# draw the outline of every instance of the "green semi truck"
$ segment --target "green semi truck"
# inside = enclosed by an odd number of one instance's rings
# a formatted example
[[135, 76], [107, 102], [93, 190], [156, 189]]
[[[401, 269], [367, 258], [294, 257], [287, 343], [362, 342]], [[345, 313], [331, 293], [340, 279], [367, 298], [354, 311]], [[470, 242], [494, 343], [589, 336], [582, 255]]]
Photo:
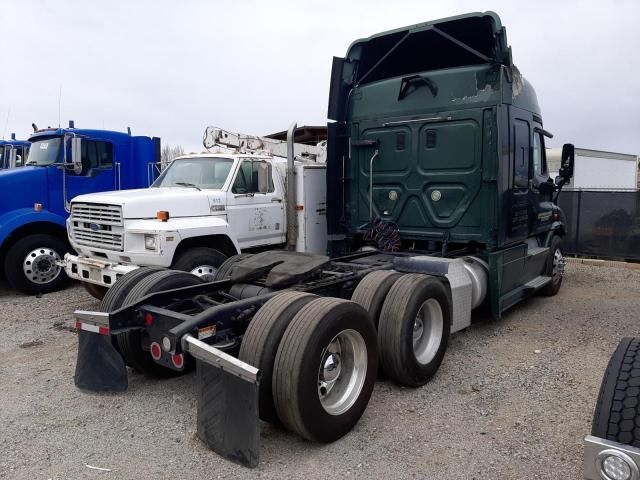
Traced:
[[[424, 384], [435, 374], [443, 360], [450, 335], [471, 325], [472, 309], [485, 310], [485, 315], [498, 319], [509, 307], [536, 293], [555, 295], [561, 287], [564, 269], [562, 240], [566, 228], [554, 198], [573, 172], [573, 147], [565, 144], [558, 185], [549, 180], [545, 156], [545, 131], [535, 92], [513, 63], [504, 28], [497, 14], [489, 12], [464, 15], [393, 30], [353, 42], [344, 58], [334, 58], [329, 103], [326, 208], [328, 236], [327, 256], [286, 250], [231, 257], [221, 265], [211, 283], [191, 274], [152, 267], [139, 268], [118, 280], [102, 301], [100, 311], [74, 313], [80, 334], [75, 380], [77, 387], [95, 391], [123, 391], [128, 387], [126, 365], [150, 375], [165, 377], [182, 374], [197, 365], [198, 435], [216, 452], [243, 465], [256, 466], [259, 452], [259, 419], [280, 424], [306, 439], [331, 442], [351, 431], [366, 408], [380, 367], [391, 381], [414, 388]], [[295, 232], [297, 205], [288, 204], [287, 228]], [[289, 148], [288, 189], [293, 188], [294, 148]]]

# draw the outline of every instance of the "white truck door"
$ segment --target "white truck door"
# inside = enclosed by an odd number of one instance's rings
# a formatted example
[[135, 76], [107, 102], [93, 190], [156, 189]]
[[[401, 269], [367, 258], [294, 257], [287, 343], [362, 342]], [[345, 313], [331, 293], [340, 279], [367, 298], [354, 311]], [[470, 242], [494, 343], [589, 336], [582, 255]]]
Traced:
[[284, 216], [285, 212], [283, 185], [269, 161], [261, 159], [242, 158], [238, 165], [228, 198], [227, 213], [229, 225], [236, 237], [241, 249], [254, 246], [279, 244], [285, 242], [286, 236]]

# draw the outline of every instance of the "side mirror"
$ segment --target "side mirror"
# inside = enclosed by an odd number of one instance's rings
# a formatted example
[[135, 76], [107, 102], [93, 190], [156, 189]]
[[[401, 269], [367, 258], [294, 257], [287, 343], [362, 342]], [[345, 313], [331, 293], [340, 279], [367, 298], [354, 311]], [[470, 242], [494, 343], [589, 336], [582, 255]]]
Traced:
[[561, 161], [561, 165], [559, 171], [559, 176], [563, 178], [567, 182], [573, 177], [574, 173], [575, 151], [573, 144], [564, 144], [562, 150]]
[[81, 145], [81, 137], [71, 137], [71, 158], [73, 166], [73, 170], [76, 175], [79, 175], [82, 171]]

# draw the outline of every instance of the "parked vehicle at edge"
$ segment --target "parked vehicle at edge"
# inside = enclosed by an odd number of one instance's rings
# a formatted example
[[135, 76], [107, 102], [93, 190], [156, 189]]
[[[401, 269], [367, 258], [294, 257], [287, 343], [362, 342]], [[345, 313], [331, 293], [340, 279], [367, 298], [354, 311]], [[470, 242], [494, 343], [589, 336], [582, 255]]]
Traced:
[[584, 466], [585, 479], [594, 480], [640, 480], [640, 394], [640, 338], [629, 337], [621, 340], [611, 357], [603, 377], [594, 413], [591, 434], [585, 437]]
[[[345, 58], [334, 58], [329, 103], [326, 199], [329, 256], [291, 251], [269, 251], [230, 258], [217, 270], [216, 281], [207, 283], [188, 273], [149, 267], [126, 274], [109, 290], [97, 312], [78, 311], [74, 313], [80, 331], [75, 380], [77, 387], [90, 390], [123, 391], [128, 384], [125, 362], [140, 372], [161, 377], [180, 375], [197, 363], [197, 435], [216, 452], [246, 466], [258, 464], [260, 435], [259, 417], [315, 442], [331, 442], [349, 432], [363, 414], [372, 392], [379, 364], [391, 381], [414, 388], [428, 382], [443, 361], [450, 335], [471, 325], [471, 310], [483, 307], [492, 318], [500, 318], [504, 311], [532, 294], [555, 295], [561, 287], [564, 265], [562, 241], [565, 226], [553, 196], [572, 175], [573, 145], [565, 145], [558, 186], [550, 182], [546, 165], [542, 119], [533, 88], [514, 67], [504, 28], [497, 14], [489, 12], [463, 15], [384, 32], [352, 43]], [[295, 229], [295, 206], [289, 196], [287, 226]], [[288, 168], [293, 171], [293, 155], [289, 149]]]
[[[68, 279], [59, 263], [69, 250], [66, 227], [70, 199], [75, 196], [91, 192], [137, 188], [149, 185], [156, 175], [155, 164], [159, 159], [160, 139], [102, 130], [76, 129], [70, 121], [70, 127], [38, 130], [29, 138], [31, 148], [23, 167], [0, 171], [0, 264], [8, 282], [14, 288], [31, 293], [43, 293], [59, 289]], [[93, 235], [101, 234], [88, 228]]]
[[[218, 146], [233, 148], [233, 153], [190, 154], [176, 158], [163, 172], [150, 189], [145, 189], [84, 195], [74, 198], [71, 203], [71, 214], [68, 220], [69, 241], [77, 254], [68, 253], [65, 257], [65, 269], [69, 277], [80, 281], [91, 294], [100, 300], [117, 279], [141, 266], [169, 267], [190, 272], [206, 280], [213, 280], [217, 270], [228, 257], [260, 248], [284, 245], [287, 238], [287, 222], [285, 217], [286, 189], [286, 159], [272, 153], [286, 154], [286, 143], [275, 140], [232, 133], [210, 126], [205, 132], [205, 148], [221, 150]], [[300, 219], [297, 246], [300, 251], [324, 253], [326, 249], [325, 151], [322, 147], [296, 144], [296, 179], [298, 186], [296, 203]]]
[[24, 140], [17, 140], [15, 133], [11, 133], [11, 140], [0, 140], [0, 170], [19, 167], [23, 166], [24, 162], [26, 159], [29, 151], [30, 143]]

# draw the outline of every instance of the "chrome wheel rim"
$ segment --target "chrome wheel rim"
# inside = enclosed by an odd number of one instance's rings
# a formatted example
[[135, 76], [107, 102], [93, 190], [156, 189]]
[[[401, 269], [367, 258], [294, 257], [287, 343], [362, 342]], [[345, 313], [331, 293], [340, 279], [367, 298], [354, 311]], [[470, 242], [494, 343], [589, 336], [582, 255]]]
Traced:
[[331, 415], [339, 415], [349, 410], [355, 403], [359, 397], [365, 381], [367, 369], [367, 350], [365, 342], [361, 334], [351, 328], [340, 332], [329, 343], [322, 353], [318, 374], [318, 394], [321, 404], [325, 411]]
[[23, 261], [23, 271], [26, 278], [31, 282], [37, 284], [46, 284], [55, 280], [62, 273], [62, 268], [55, 263], [61, 260], [60, 255], [53, 249], [46, 247], [42, 247], [30, 251], [25, 257]]
[[430, 298], [422, 304], [418, 312], [414, 321], [413, 332], [413, 349], [416, 360], [421, 364], [425, 365], [430, 363], [435, 357], [440, 347], [442, 341], [444, 326], [444, 318], [440, 304], [435, 298]]
[[561, 280], [564, 273], [564, 269], [566, 262], [561, 251], [558, 247], [554, 252], [553, 260], [552, 273], [552, 279], [553, 283], [557, 285]]
[[205, 281], [213, 281], [218, 268], [211, 265], [199, 265], [189, 272], [199, 277]]

